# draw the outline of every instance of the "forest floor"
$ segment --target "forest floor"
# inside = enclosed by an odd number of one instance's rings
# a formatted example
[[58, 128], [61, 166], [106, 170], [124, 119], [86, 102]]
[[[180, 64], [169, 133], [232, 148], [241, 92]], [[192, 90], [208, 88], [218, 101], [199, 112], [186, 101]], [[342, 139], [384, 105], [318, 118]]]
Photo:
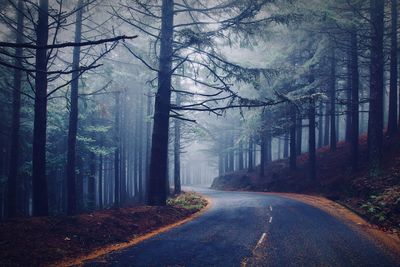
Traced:
[[304, 154], [298, 157], [296, 171], [290, 171], [288, 160], [280, 160], [268, 163], [265, 168], [264, 178], [259, 176], [259, 167], [255, 168], [253, 172], [241, 171], [229, 173], [214, 180], [212, 188], [226, 190], [238, 190], [270, 192], [280, 192], [299, 193], [326, 197], [348, 208], [373, 224], [380, 229], [400, 237], [400, 136], [385, 138], [383, 148], [382, 172], [376, 177], [370, 177], [368, 173], [367, 137], [363, 135], [360, 139], [360, 153], [359, 170], [352, 175], [350, 164], [350, 148], [348, 143], [340, 142], [335, 152], [329, 151], [329, 147], [323, 147], [317, 150], [317, 181], [308, 180], [308, 154]]
[[208, 205], [206, 200], [195, 193], [190, 192], [175, 196], [168, 200], [168, 205], [161, 207], [139, 206], [105, 210], [73, 216], [55, 217], [20, 218], [0, 222], [0, 266], [46, 266], [69, 261], [93, 253], [97, 250], [107, 251], [104, 247], [111, 246], [118, 248], [118, 244], [128, 243], [149, 233], [157, 231], [161, 228], [181, 221], [188, 218]]

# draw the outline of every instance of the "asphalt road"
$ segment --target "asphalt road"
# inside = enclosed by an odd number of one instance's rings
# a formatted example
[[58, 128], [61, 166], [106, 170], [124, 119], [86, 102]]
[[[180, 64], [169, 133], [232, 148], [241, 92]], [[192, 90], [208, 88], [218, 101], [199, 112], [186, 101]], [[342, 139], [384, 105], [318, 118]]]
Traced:
[[300, 202], [280, 196], [241, 192], [225, 192], [199, 188], [195, 190], [210, 198], [212, 202], [211, 208], [195, 220], [149, 239], [137, 245], [108, 255], [98, 260], [87, 262], [84, 266], [241, 266], [245, 263], [250, 266], [400, 266], [400, 262], [396, 261], [396, 256], [372, 239], [354, 227], [318, 209]]

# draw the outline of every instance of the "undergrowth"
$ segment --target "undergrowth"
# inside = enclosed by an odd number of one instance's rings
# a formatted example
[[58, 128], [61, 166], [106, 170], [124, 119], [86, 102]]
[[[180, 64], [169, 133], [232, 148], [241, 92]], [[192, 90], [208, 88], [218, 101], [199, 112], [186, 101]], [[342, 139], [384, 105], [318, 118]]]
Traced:
[[181, 194], [167, 200], [167, 205], [186, 209], [191, 210], [200, 210], [206, 206], [207, 205], [207, 201], [203, 198], [197, 194], [193, 192], [186, 192]]

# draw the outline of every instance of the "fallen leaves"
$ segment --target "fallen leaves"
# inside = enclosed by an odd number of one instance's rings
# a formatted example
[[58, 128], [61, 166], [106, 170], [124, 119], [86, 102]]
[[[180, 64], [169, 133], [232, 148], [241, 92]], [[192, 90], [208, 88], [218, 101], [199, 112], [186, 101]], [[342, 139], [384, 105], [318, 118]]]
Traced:
[[0, 238], [1, 242], [0, 259], [0, 266], [42, 266], [57, 262], [63, 259], [74, 258], [84, 255], [104, 246], [128, 241], [136, 236], [144, 234], [164, 226], [180, 221], [198, 211], [203, 205], [193, 205], [195, 200], [201, 203], [205, 200], [191, 193], [189, 197], [179, 195], [180, 200], [190, 199], [190, 209], [184, 207], [188, 205], [181, 206], [169, 205], [162, 207], [141, 206], [122, 208], [116, 210], [112, 209], [74, 216], [25, 218], [11, 219], [0, 223]]

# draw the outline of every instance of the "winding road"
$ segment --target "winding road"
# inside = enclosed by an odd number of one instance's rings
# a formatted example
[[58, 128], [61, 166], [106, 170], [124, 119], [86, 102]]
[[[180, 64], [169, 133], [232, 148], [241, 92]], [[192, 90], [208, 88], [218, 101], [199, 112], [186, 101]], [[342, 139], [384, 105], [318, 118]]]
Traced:
[[86, 262], [84, 266], [380, 266], [400, 266], [399, 257], [349, 223], [341, 220], [319, 209], [295, 200], [281, 196], [247, 192], [230, 192], [218, 191], [202, 188], [195, 188], [196, 191], [208, 197], [212, 202], [211, 208], [194, 220], [144, 241], [135, 246], [111, 253], [99, 259]]

